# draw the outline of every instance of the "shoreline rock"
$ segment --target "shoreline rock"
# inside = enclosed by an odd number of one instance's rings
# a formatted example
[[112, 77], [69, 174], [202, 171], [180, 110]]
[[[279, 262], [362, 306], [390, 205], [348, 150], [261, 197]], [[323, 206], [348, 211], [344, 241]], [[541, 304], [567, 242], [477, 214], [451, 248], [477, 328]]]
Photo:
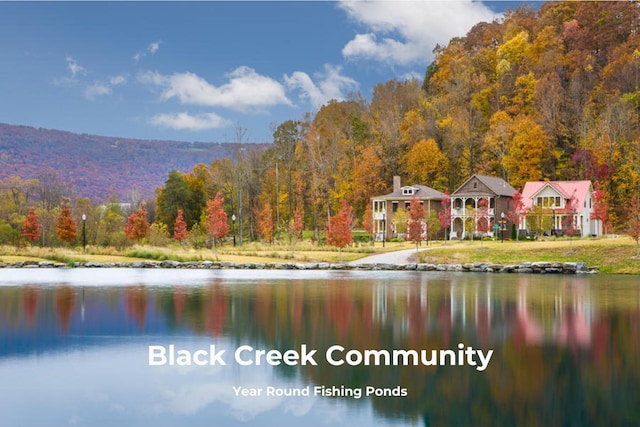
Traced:
[[598, 273], [598, 266], [589, 266], [584, 262], [524, 262], [519, 264], [505, 265], [493, 263], [439, 264], [418, 263], [400, 264], [381, 263], [363, 264], [333, 263], [279, 263], [275, 262], [265, 263], [239, 263], [212, 261], [189, 261], [181, 262], [172, 260], [156, 261], [143, 260], [145, 261], [121, 262], [117, 263], [77, 262], [70, 264], [48, 261], [39, 261], [0, 262], [0, 269], [13, 268], [37, 268], [41, 269], [54, 268], [121, 268], [144, 269], [227, 269], [274, 270], [348, 270], [371, 271], [437, 271], [460, 272], [501, 273], [536, 274], [591, 274]]

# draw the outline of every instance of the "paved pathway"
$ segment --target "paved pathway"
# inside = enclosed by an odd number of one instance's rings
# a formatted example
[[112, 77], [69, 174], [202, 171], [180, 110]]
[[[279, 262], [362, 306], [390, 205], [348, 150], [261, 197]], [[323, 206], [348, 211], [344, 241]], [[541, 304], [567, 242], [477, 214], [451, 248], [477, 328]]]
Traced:
[[[353, 261], [348, 264], [352, 265], [382, 263], [395, 264], [407, 264], [416, 261], [414, 256], [416, 253], [415, 247], [414, 249], [402, 250], [373, 255]], [[418, 249], [421, 250], [426, 250], [425, 246]]]

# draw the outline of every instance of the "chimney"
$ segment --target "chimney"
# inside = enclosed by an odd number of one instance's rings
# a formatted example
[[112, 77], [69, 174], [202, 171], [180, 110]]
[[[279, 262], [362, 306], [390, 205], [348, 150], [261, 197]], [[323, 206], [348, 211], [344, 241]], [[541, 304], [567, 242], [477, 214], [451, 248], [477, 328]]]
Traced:
[[401, 177], [399, 176], [394, 176], [393, 179], [393, 191], [395, 192], [400, 190], [401, 186]]

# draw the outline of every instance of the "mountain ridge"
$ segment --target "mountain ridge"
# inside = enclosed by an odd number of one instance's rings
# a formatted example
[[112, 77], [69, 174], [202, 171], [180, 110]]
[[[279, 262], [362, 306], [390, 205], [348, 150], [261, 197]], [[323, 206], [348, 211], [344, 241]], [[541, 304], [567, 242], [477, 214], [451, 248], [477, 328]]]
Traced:
[[[47, 170], [54, 169], [65, 183], [71, 186], [75, 196], [90, 198], [93, 202], [104, 202], [114, 194], [123, 199], [134, 189], [145, 198], [153, 197], [156, 188], [162, 186], [171, 170], [189, 172], [198, 163], [209, 164], [217, 158], [233, 158], [243, 144], [224, 142], [192, 142], [168, 140], [150, 140], [74, 133], [67, 131], [4, 123], [0, 123], [0, 180], [16, 175], [24, 179], [37, 178]], [[257, 147], [266, 144], [250, 144]]]

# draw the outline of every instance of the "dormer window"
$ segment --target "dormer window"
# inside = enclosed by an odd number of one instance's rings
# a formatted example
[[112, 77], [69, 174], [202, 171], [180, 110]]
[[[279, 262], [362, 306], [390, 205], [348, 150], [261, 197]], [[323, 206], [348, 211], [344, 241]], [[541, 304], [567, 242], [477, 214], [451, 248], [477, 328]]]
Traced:
[[410, 196], [415, 194], [416, 189], [412, 187], [404, 187], [403, 189], [402, 187], [402, 192], [403, 196]]

